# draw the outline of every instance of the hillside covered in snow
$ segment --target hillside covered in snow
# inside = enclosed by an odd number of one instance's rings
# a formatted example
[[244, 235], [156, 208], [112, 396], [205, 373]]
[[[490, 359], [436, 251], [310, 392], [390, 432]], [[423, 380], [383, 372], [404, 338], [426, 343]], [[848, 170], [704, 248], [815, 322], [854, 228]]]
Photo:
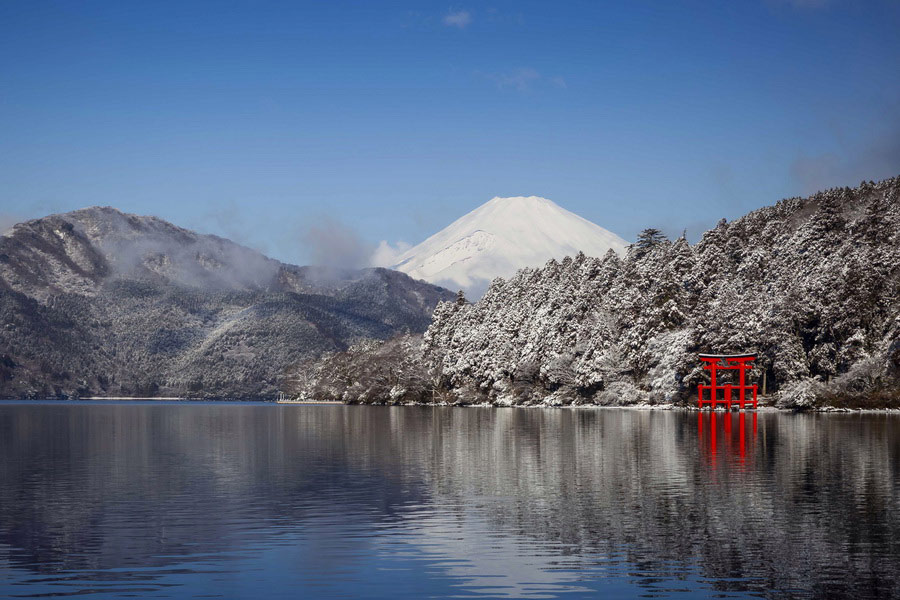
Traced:
[[622, 238], [544, 198], [522, 197], [494, 198], [421, 243], [400, 255], [392, 267], [413, 277], [452, 289], [463, 289], [470, 298], [480, 297], [494, 277], [511, 277], [521, 268], [542, 266], [550, 258], [559, 259], [582, 252], [590, 256], [603, 256], [609, 249], [622, 253], [628, 244]]
[[0, 239], [0, 398], [34, 398], [104, 396], [272, 397], [278, 390], [284, 368], [295, 362], [317, 356], [322, 352], [342, 350], [360, 339], [388, 338], [402, 331], [425, 331], [438, 300], [452, 298], [451, 292], [386, 269], [344, 270], [294, 266], [276, 261], [224, 238], [198, 234], [155, 217], [126, 214], [112, 208], [95, 207], [20, 223]]
[[693, 246], [682, 238], [673, 242], [648, 229], [622, 258], [613, 251], [599, 258], [578, 254], [536, 269], [523, 269], [510, 279], [495, 281], [482, 299], [473, 305], [461, 299], [440, 304], [423, 339], [406, 338], [326, 356], [290, 391], [301, 396], [368, 402], [415, 401], [490, 402], [498, 404], [607, 404], [692, 402], [703, 376], [696, 353], [759, 352], [757, 367], [750, 377], [784, 406], [807, 407], [820, 405], [895, 406], [900, 402], [900, 177], [854, 188], [835, 188], [807, 198], [787, 199], [710, 230]]

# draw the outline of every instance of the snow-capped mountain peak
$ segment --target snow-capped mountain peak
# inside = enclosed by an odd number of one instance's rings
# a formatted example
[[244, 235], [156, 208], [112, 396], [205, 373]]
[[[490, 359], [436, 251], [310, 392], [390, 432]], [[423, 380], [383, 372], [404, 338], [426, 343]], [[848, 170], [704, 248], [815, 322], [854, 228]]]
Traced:
[[480, 296], [494, 277], [509, 277], [521, 268], [542, 266], [548, 259], [574, 255], [581, 251], [590, 256], [601, 256], [611, 249], [622, 252], [628, 243], [617, 235], [563, 208], [546, 198], [530, 196], [526, 197], [496, 197], [457, 220], [444, 229], [400, 255], [393, 267], [414, 277], [454, 289], [464, 289], [471, 298]]

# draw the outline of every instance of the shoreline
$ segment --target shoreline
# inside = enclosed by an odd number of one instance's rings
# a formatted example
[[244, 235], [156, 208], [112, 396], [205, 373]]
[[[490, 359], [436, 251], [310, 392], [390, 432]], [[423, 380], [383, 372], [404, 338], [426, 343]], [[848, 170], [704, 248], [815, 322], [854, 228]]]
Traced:
[[319, 405], [345, 405], [349, 406], [349, 404], [342, 401], [326, 401], [304, 400], [275, 400], [274, 403], [279, 404], [286, 404]]
[[[433, 403], [402, 403], [398, 404], [384, 403], [348, 403], [340, 401], [322, 401], [307, 400], [303, 401], [278, 401], [279, 404], [334, 405], [358, 406], [401, 407], [483, 408], [510, 409], [545, 409], [600, 410], [621, 409], [641, 411], [660, 411], [713, 412], [713, 409], [671, 404], [657, 404], [605, 405], [591, 404], [569, 405], [512, 405], [485, 403], [471, 404]], [[756, 409], [749, 408], [743, 409], [735, 408], [729, 412], [738, 413], [742, 412], [773, 413], [895, 413], [900, 414], [900, 408], [864, 408], [822, 407], [799, 410], [794, 408], [781, 408], [770, 405], [760, 406]], [[716, 413], [724, 414], [728, 412], [725, 407], [714, 409]]]
[[[687, 405], [659, 404], [600, 405], [596, 404], [560, 405], [549, 405], [545, 404], [523, 405], [484, 403], [463, 404], [445, 403], [351, 403], [333, 400], [283, 400], [268, 398], [221, 398], [217, 399], [181, 397], [96, 397], [74, 398], [76, 399], [56, 398], [32, 399], [10, 398], [0, 399], [1, 404], [58, 403], [155, 403], [254, 404], [277, 405], [371, 406], [390, 407], [436, 407], [516, 409], [549, 409], [594, 410], [622, 409], [640, 411], [665, 411], [712, 412], [713, 409]], [[749, 408], [743, 409], [735, 408], [730, 412], [785, 413], [869, 413], [900, 414], [900, 408], [856, 408], [827, 406], [802, 409], [790, 408], [780, 408], [770, 405], [761, 406], [756, 409]], [[723, 414], [729, 412], [723, 407], [717, 407], [714, 412]]]
[[127, 396], [109, 397], [94, 396], [92, 397], [79, 398], [79, 400], [92, 401], [191, 401], [195, 399], [185, 397], [125, 397]]

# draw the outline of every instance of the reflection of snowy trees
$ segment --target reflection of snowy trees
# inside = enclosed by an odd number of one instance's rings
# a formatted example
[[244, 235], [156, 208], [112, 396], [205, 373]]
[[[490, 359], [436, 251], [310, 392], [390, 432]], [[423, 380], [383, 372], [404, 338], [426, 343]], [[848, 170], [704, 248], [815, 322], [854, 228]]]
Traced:
[[627, 558], [647, 572], [683, 576], [685, 564], [697, 564], [706, 577], [722, 578], [722, 589], [768, 593], [782, 589], [782, 597], [893, 597], [900, 593], [892, 545], [900, 531], [897, 515], [898, 452], [896, 419], [889, 416], [760, 414], [755, 438], [749, 422], [745, 434], [746, 458], [739, 462], [737, 417], [730, 435], [724, 434], [720, 416], [718, 456], [711, 457], [707, 439], [697, 440], [696, 416], [666, 411], [495, 411], [439, 409], [443, 425], [413, 454], [430, 457], [428, 475], [443, 504], [469, 510], [470, 498], [480, 498], [479, 508], [491, 515], [495, 530], [557, 543], [570, 555], [627, 553]]
[[[724, 591], [758, 592], [762, 597], [897, 597], [900, 593], [896, 545], [900, 535], [898, 418], [888, 415], [800, 415], [761, 412], [755, 437], [747, 414], [745, 459], [739, 458], [737, 416], [728, 435], [718, 414], [718, 454], [711, 456], [707, 415], [702, 439], [697, 436], [697, 415], [677, 411], [472, 409], [191, 405], [170, 406], [6, 407], [0, 455], [28, 459], [0, 461], [0, 558], [7, 548], [10, 565], [41, 570], [149, 568], [209, 559], [210, 553], [284, 542], [285, 531], [310, 532], [321, 519], [330, 521], [329, 535], [353, 525], [366, 541], [391, 530], [414, 537], [427, 519], [452, 531], [453, 542], [429, 538], [424, 541], [438, 563], [461, 545], [477, 555], [507, 540], [520, 549], [501, 570], [505, 574], [532, 564], [531, 555], [540, 549], [589, 569], [592, 560], [604, 556], [648, 577], [676, 581], [692, 568]], [[315, 568], [346, 568], [346, 552]], [[308, 540], [312, 554], [321, 552], [322, 540]]]

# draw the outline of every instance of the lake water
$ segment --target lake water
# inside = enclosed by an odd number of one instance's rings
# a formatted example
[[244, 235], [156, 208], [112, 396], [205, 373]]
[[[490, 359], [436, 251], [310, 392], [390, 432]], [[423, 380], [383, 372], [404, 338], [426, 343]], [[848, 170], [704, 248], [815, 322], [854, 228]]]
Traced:
[[705, 597], [900, 598], [900, 417], [882, 414], [803, 415], [767, 413], [726, 416], [673, 411], [384, 407], [190, 403], [0, 403], [0, 596], [296, 598], [456, 598]]

